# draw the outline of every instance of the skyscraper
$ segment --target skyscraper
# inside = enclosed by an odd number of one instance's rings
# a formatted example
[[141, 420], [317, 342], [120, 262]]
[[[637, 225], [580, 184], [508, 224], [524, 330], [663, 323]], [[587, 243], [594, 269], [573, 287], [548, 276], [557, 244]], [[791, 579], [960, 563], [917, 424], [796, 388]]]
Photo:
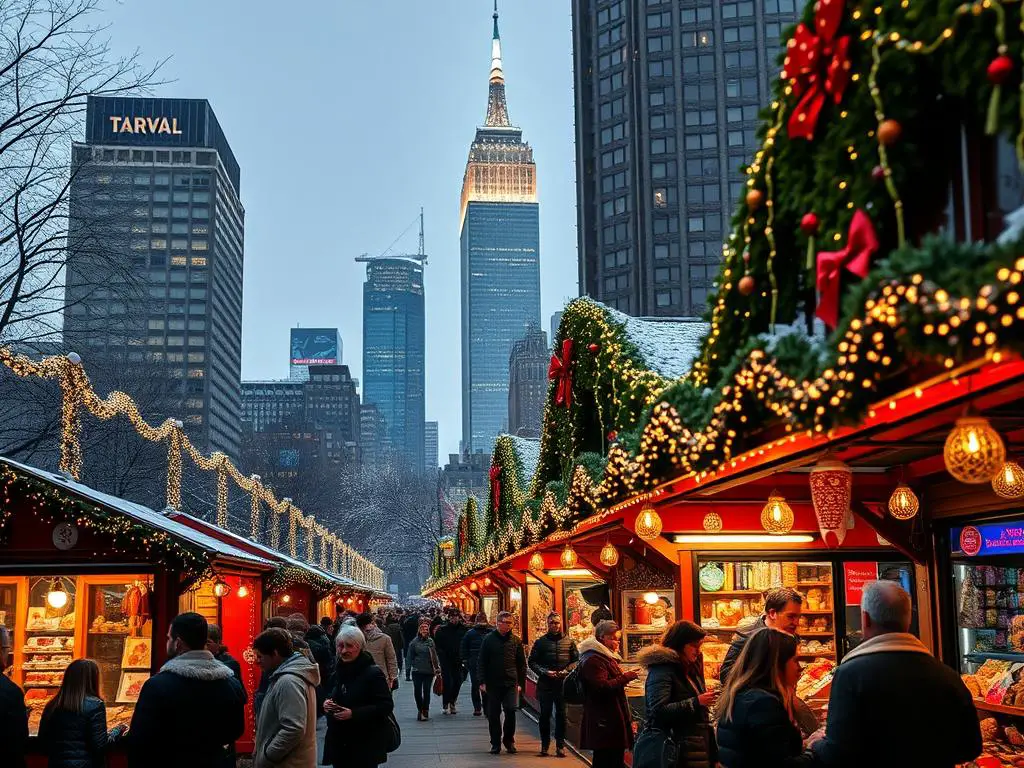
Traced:
[[614, 0], [572, 0], [575, 81], [579, 268], [581, 292], [631, 315], [691, 316], [701, 314], [720, 266], [721, 244], [744, 186], [740, 167], [749, 162], [755, 148], [758, 111], [770, 97], [769, 83], [777, 76], [782, 31], [797, 20], [796, 0], [649, 0], [645, 4]]
[[240, 371], [244, 214], [240, 199], [240, 169], [209, 102], [200, 99], [88, 98], [85, 143], [74, 143], [66, 280], [65, 343], [81, 352], [99, 389], [123, 386], [131, 393], [158, 387], [143, 415], [151, 424], [169, 416], [182, 419], [190, 439], [204, 450], [218, 450], [237, 457], [240, 438]]
[[436, 473], [438, 470], [439, 452], [438, 421], [428, 421], [425, 425], [425, 445], [424, 468], [427, 473]]
[[307, 380], [309, 376], [309, 367], [320, 365], [337, 365], [342, 363], [342, 340], [338, 328], [296, 328], [290, 329], [289, 377], [294, 380]]
[[363, 370], [364, 402], [376, 406], [384, 424], [385, 444], [406, 466], [420, 470], [424, 465], [425, 390], [425, 326], [423, 264], [418, 259], [401, 257], [367, 258], [367, 276], [363, 288]]
[[462, 370], [463, 449], [470, 452], [490, 450], [507, 417], [508, 382], [508, 357], [514, 340], [521, 337], [530, 323], [540, 325], [539, 220], [536, 173], [532, 148], [523, 141], [522, 130], [511, 124], [506, 102], [497, 11], [495, 7], [488, 103], [485, 124], [478, 128], [470, 150], [463, 182], [461, 212]]
[[524, 337], [514, 342], [508, 364], [509, 385], [508, 404], [508, 432], [514, 436], [540, 438], [542, 416], [548, 385], [547, 374], [550, 356], [546, 333], [536, 326], [531, 326]]

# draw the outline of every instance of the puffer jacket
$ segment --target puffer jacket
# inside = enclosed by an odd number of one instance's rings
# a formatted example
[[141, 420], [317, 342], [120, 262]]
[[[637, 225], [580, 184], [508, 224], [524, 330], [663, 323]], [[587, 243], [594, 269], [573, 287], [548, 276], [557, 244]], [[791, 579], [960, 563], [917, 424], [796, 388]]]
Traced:
[[102, 768], [105, 764], [105, 751], [108, 745], [105, 703], [95, 696], [86, 696], [81, 712], [49, 710], [44, 712], [39, 731], [39, 743], [47, 757], [49, 768]]
[[425, 639], [417, 635], [408, 646], [406, 663], [411, 672], [423, 674], [438, 674], [440, 670], [433, 639], [429, 637]]
[[713, 768], [717, 763], [717, 744], [710, 724], [708, 709], [700, 704], [697, 697], [706, 690], [703, 674], [703, 660], [698, 658], [697, 673], [692, 679], [687, 677], [679, 654], [672, 649], [661, 645], [653, 645], [640, 650], [637, 661], [648, 669], [645, 687], [645, 709], [647, 722], [654, 728], [670, 731], [679, 749], [678, 766], [688, 768]]
[[537, 638], [531, 649], [528, 661], [529, 668], [537, 675], [537, 688], [543, 690], [561, 690], [564, 676], [552, 677], [548, 675], [549, 671], [564, 673], [573, 664], [578, 661], [579, 655], [575, 642], [567, 635], [563, 633], [553, 634], [549, 632]]
[[387, 750], [391, 725], [389, 719], [394, 707], [392, 696], [383, 671], [374, 663], [372, 657], [364, 651], [353, 662], [338, 662], [335, 678], [335, 687], [330, 697], [338, 706], [352, 710], [352, 717], [347, 720], [340, 720], [332, 716], [328, 718], [324, 749], [324, 762], [336, 766], [360, 766], [379, 765], [387, 760]]
[[316, 765], [317, 757], [316, 729], [317, 719], [317, 707], [316, 688], [320, 683], [319, 666], [299, 652], [295, 652], [271, 674], [269, 689], [262, 705], [257, 725], [253, 764], [254, 768], [309, 768]]
[[466, 632], [461, 642], [460, 655], [462, 663], [467, 666], [475, 675], [479, 651], [484, 639], [494, 628], [486, 623], [477, 623]]

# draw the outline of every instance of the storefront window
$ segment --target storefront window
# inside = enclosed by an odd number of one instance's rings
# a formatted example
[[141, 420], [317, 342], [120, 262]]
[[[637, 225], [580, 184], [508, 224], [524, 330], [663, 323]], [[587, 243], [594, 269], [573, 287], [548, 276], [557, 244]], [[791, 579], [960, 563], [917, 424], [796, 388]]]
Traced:
[[637, 653], [644, 647], [657, 643], [667, 627], [676, 620], [675, 596], [672, 591], [658, 591], [624, 590], [621, 595], [621, 614], [623, 623], [622, 656], [625, 661], [635, 661]]
[[607, 589], [603, 584], [592, 582], [563, 582], [564, 625], [569, 636], [578, 645], [584, 640], [593, 636], [594, 630], [591, 618], [594, 611], [601, 607], [600, 599], [596, 593]]
[[527, 585], [526, 599], [528, 615], [528, 641], [532, 643], [547, 632], [547, 617], [554, 609], [553, 593], [546, 585], [538, 581], [529, 581]]

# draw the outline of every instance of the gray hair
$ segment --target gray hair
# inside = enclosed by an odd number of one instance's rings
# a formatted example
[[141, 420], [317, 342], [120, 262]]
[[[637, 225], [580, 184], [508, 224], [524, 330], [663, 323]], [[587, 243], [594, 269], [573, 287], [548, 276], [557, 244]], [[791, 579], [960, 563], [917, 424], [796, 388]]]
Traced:
[[497, 621], [501, 621], [505, 619], [511, 620], [513, 618], [513, 614], [509, 611], [502, 611], [497, 614]]
[[336, 639], [336, 647], [339, 649], [343, 642], [351, 643], [358, 646], [361, 650], [365, 648], [365, 636], [361, 630], [355, 625], [344, 624], [339, 630]]
[[884, 580], [867, 582], [863, 589], [861, 608], [862, 612], [868, 615], [873, 623], [886, 632], [908, 632], [911, 623], [912, 603], [910, 595], [896, 582]]
[[596, 624], [594, 634], [595, 638], [599, 639], [608, 635], [613, 635], [619, 631], [619, 627], [615, 621], [609, 620], [601, 620]]

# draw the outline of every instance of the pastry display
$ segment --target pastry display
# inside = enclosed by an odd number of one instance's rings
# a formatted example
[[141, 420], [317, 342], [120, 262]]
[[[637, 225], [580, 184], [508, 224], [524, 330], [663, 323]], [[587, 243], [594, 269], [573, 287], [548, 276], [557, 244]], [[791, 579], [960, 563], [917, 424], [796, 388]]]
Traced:
[[129, 623], [127, 620], [115, 621], [109, 621], [102, 615], [98, 615], [93, 621], [90, 626], [90, 631], [101, 633], [127, 633], [129, 630]]
[[56, 637], [46, 636], [34, 636], [28, 638], [24, 650], [27, 653], [54, 652], [70, 652], [74, 646], [74, 640], [73, 636], [60, 636]]
[[804, 667], [803, 673], [797, 684], [796, 694], [799, 698], [805, 700], [821, 693], [830, 683], [836, 668], [835, 662], [828, 659], [817, 659]]

